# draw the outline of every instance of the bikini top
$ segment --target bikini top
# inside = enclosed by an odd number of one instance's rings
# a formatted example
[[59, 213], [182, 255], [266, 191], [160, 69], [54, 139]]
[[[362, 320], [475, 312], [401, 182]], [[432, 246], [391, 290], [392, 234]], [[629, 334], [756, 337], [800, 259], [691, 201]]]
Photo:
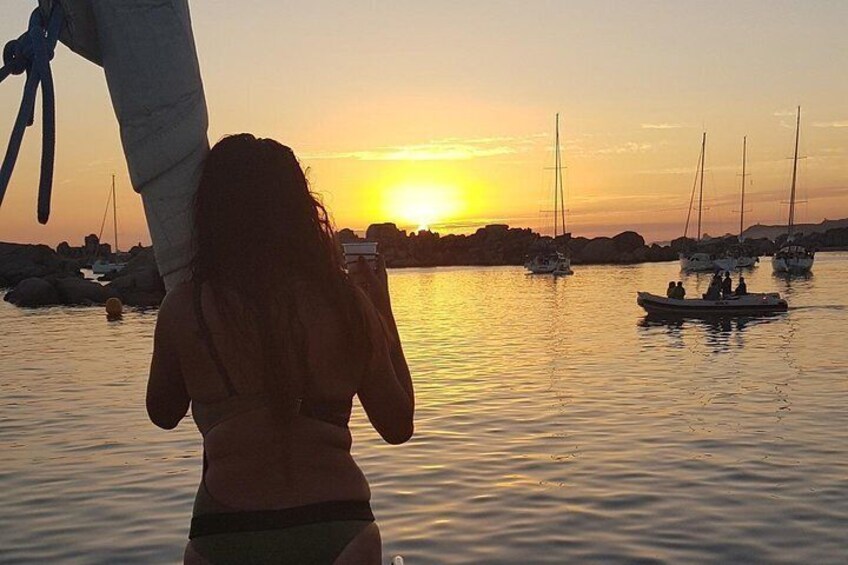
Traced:
[[[269, 404], [267, 394], [240, 394], [235, 387], [227, 369], [221, 358], [203, 313], [201, 298], [201, 283], [197, 282], [193, 285], [193, 303], [201, 338], [204, 342], [227, 391], [227, 398], [220, 401], [209, 403], [192, 402], [192, 413], [195, 420], [204, 432], [209, 430], [216, 425], [239, 414], [261, 408], [267, 408]], [[325, 399], [307, 393], [297, 401], [297, 414], [343, 428], [347, 429], [352, 409], [352, 399], [345, 400]]]

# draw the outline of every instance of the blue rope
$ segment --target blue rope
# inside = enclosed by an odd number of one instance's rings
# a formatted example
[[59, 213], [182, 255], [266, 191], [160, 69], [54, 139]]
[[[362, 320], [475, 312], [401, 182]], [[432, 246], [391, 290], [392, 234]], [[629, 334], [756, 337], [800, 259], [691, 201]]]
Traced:
[[25, 129], [34, 123], [36, 96], [40, 84], [42, 88], [42, 149], [38, 201], [38, 221], [44, 225], [49, 218], [55, 153], [55, 101], [53, 80], [50, 65], [63, 21], [63, 12], [60, 3], [54, 1], [54, 6], [47, 21], [39, 8], [35, 9], [30, 18], [28, 31], [15, 40], [8, 42], [3, 49], [3, 66], [0, 70], [0, 82], [11, 75], [17, 75], [27, 72], [21, 104], [10, 138], [9, 144], [0, 171], [0, 206], [5, 195], [19, 152]]

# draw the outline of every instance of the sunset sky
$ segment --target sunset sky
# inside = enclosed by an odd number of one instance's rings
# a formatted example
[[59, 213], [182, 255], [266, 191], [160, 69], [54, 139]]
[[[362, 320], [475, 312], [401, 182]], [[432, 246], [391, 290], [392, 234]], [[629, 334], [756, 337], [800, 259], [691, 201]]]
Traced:
[[[192, 14], [210, 115], [210, 141], [244, 130], [289, 144], [308, 168], [313, 188], [324, 196], [338, 226], [363, 230], [370, 222], [393, 221], [410, 230], [425, 225], [438, 232], [467, 232], [494, 222], [551, 231], [554, 114], [560, 112], [569, 228], [575, 235], [612, 235], [626, 229], [636, 229], [652, 242], [681, 236], [704, 129], [707, 133], [705, 231], [714, 234], [737, 230], [743, 134], [747, 135], [750, 179], [746, 223], [784, 223], [794, 137], [794, 107], [802, 105], [801, 156], [799, 221], [809, 222], [848, 217], [848, 43], [846, 2], [542, 1], [341, 1], [195, 0]], [[0, 240], [56, 244], [64, 239], [75, 243], [100, 228], [112, 172], [117, 173], [121, 243], [149, 242], [139, 197], [131, 190], [102, 70], [61, 47], [53, 63], [57, 95], [57, 153], [52, 216], [48, 226], [38, 225], [35, 214], [41, 122], [30, 128], [0, 215]], [[0, 87], [0, 147], [4, 148], [21, 97], [22, 77], [10, 77]], [[0, 41], [17, 37], [24, 29], [34, 0], [4, 0], [0, 17]]]

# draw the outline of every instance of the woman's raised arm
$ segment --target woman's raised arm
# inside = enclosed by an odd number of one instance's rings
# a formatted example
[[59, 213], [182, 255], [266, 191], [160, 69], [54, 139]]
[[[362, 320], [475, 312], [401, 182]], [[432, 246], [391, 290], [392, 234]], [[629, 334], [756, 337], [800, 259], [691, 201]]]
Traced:
[[372, 344], [372, 355], [358, 394], [372, 424], [387, 442], [395, 444], [407, 441], [412, 435], [414, 428], [413, 418], [415, 405], [414, 390], [410, 372], [405, 358], [391, 307], [385, 264], [380, 257], [375, 272], [362, 259], [353, 267], [352, 277], [363, 291], [367, 325]]
[[412, 436], [414, 429], [414, 398], [411, 381], [407, 370], [405, 376], [397, 373], [393, 356], [391, 352], [393, 339], [390, 335], [386, 324], [368, 298], [362, 297], [366, 304], [366, 314], [368, 330], [372, 344], [372, 353], [357, 394], [372, 424], [385, 441], [391, 444], [400, 444], [406, 442]]

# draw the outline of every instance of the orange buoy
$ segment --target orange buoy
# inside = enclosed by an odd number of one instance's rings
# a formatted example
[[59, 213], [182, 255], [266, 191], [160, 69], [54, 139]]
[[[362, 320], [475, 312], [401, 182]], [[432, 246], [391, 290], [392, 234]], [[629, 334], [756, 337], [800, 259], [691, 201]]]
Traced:
[[115, 297], [111, 297], [107, 299], [105, 305], [105, 309], [107, 314], [107, 318], [112, 319], [116, 319], [122, 317], [123, 305], [120, 299]]

